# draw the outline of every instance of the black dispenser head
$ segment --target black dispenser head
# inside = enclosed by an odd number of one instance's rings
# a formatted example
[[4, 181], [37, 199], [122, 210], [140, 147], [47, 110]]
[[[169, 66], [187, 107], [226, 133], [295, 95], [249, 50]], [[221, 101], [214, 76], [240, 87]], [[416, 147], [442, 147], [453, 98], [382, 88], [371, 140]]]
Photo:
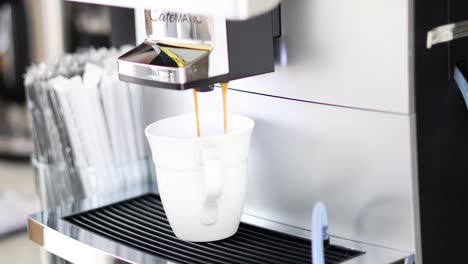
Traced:
[[155, 87], [179, 90], [195, 88], [200, 91], [211, 91], [214, 84], [266, 73], [274, 71], [274, 62], [272, 16], [270, 12], [247, 20], [235, 21], [227, 20], [223, 17], [217, 17], [199, 16], [154, 10], [145, 10], [146, 27], [147, 39], [134, 49], [121, 56], [118, 61], [119, 69], [119, 78], [124, 81]]

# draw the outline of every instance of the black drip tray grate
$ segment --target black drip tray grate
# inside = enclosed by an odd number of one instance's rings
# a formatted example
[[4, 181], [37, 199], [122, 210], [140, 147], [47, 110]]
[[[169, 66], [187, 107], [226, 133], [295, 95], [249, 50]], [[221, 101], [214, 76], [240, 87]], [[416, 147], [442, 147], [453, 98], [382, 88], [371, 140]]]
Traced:
[[[138, 250], [182, 263], [311, 263], [310, 240], [305, 239], [254, 226], [242, 223], [234, 236], [224, 240], [206, 243], [196, 243], [181, 241], [175, 237], [166, 218], [159, 196], [155, 194], [149, 194], [128, 200], [90, 211], [67, 217], [64, 219], [82, 228]], [[326, 263], [340, 263], [363, 254], [361, 252], [334, 245], [330, 245], [325, 251]]]

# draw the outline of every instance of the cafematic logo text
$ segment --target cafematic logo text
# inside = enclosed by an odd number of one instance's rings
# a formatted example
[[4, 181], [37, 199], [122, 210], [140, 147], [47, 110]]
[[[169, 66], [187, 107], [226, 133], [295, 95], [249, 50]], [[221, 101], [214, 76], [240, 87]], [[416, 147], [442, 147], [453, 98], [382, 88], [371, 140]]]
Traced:
[[188, 14], [182, 14], [171, 12], [166, 12], [152, 11], [150, 17], [152, 21], [157, 22], [171, 22], [186, 23], [199, 24], [203, 23], [203, 19], [201, 16], [197, 16]]

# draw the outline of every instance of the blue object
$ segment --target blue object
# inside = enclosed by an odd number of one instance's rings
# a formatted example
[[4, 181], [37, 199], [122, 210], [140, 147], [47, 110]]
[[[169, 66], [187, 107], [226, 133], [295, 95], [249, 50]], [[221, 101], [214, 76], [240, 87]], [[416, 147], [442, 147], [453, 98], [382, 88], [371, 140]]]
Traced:
[[465, 103], [468, 109], [468, 83], [463, 74], [458, 67], [455, 67], [454, 74], [454, 79], [458, 86], [462, 94], [465, 101]]
[[322, 202], [318, 202], [313, 208], [312, 217], [312, 224], [311, 228], [312, 236], [311, 242], [312, 254], [312, 264], [325, 264], [324, 251], [324, 241], [329, 239], [328, 228], [328, 222], [327, 211], [325, 206]]

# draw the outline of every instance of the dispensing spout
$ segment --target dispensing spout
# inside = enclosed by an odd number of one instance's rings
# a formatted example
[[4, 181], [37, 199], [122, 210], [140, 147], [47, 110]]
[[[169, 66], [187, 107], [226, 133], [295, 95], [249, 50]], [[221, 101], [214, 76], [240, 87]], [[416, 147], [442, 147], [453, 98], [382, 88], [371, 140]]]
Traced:
[[214, 90], [214, 85], [208, 85], [206, 86], [202, 86], [194, 88], [197, 92], [209, 92]]
[[[274, 71], [273, 28], [272, 18], [273, 13], [266, 13], [243, 21], [231, 21], [222, 16], [203, 16], [170, 12], [148, 8], [145, 12], [145, 21], [147, 38], [144, 42], [118, 59], [118, 67], [120, 80], [148, 86], [178, 90], [184, 90], [194, 88], [198, 91], [212, 91], [215, 84], [228, 82], [237, 79], [267, 73]], [[275, 12], [276, 16], [279, 16], [279, 12]]]

